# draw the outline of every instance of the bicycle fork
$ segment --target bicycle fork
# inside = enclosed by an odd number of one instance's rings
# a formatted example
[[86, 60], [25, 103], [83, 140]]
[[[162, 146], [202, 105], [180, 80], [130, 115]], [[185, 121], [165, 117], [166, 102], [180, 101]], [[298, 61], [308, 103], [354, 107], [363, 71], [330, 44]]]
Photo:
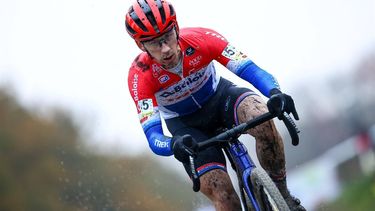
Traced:
[[243, 187], [245, 190], [247, 195], [253, 206], [256, 211], [260, 211], [260, 207], [256, 199], [255, 200], [255, 195], [253, 191], [253, 186], [250, 178], [252, 170], [256, 167], [254, 163], [249, 155], [245, 146], [240, 141], [236, 140], [228, 144], [229, 152], [225, 149], [226, 153], [230, 155], [229, 157], [234, 160], [231, 161], [232, 167], [234, 167], [237, 172], [238, 177], [241, 196], [245, 210], [247, 210], [246, 199], [243, 192]]

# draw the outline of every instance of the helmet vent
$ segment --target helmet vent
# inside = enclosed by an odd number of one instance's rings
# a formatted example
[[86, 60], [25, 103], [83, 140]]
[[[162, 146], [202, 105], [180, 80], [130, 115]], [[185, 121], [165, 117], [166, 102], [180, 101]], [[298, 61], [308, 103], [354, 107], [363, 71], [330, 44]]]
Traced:
[[162, 21], [163, 24], [165, 24], [166, 20], [166, 16], [165, 11], [162, 4], [160, 0], [158, 1], [159, 0], [155, 0], [160, 14]]
[[138, 16], [134, 11], [134, 8], [132, 7], [129, 12], [130, 17], [132, 18], [137, 25], [139, 27], [144, 31], [148, 31], [146, 27], [142, 22]]
[[126, 15], [125, 22], [126, 27], [127, 31], [132, 38], [136, 40], [143, 41], [154, 38], [165, 32], [167, 30], [169, 30], [171, 25], [175, 25], [178, 34], [178, 29], [175, 11], [172, 5], [166, 0], [136, 0], [133, 4], [129, 9]]
[[170, 16], [174, 16], [175, 14], [175, 12], [173, 7], [170, 3], [169, 5], [170, 11]]
[[125, 22], [126, 27], [128, 32], [130, 32], [132, 34], [136, 34], [136, 31], [131, 28], [127, 22]]
[[153, 27], [157, 34], [158, 32], [159, 34], [159, 28], [158, 30], [157, 22], [153, 13], [148, 3], [146, 2], [148, 1], [143, 0], [143, 1], [141, 4], [138, 0], [138, 3], [142, 9], [148, 20]]

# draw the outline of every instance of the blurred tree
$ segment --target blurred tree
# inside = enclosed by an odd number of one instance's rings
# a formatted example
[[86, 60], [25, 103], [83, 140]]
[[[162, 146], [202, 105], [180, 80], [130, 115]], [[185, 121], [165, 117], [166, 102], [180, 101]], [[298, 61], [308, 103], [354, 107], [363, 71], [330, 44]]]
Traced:
[[[296, 105], [300, 115], [301, 119], [297, 124], [301, 131], [300, 136], [300, 143], [298, 148], [292, 147], [289, 142], [286, 142], [287, 167], [292, 168], [317, 157], [337, 144], [347, 139], [365, 131], [375, 124], [375, 51], [366, 56], [363, 60], [359, 62], [357, 67], [353, 68], [348, 74], [341, 74], [324, 81], [314, 81], [313, 79], [303, 82], [293, 95], [296, 101]], [[288, 141], [287, 130], [283, 130], [283, 135]]]
[[70, 116], [63, 111], [53, 111], [53, 118], [42, 118], [23, 107], [4, 89], [0, 89], [0, 210], [12, 211], [27, 210], [37, 211], [50, 210], [187, 210], [193, 210], [194, 195], [188, 184], [147, 157], [129, 158], [112, 158], [95, 155], [87, 151], [84, 147], [80, 146], [80, 138], [79, 127], [74, 124]]

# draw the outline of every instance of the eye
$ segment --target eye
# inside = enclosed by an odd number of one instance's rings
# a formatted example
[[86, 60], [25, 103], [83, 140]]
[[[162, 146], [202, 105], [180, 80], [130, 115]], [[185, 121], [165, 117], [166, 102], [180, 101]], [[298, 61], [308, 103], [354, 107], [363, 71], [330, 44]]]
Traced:
[[171, 40], [172, 36], [172, 35], [173, 34], [170, 33], [166, 34], [165, 40], [166, 39], [167, 40]]
[[160, 42], [159, 40], [153, 40], [155, 41], [151, 41], [149, 44], [152, 46], [158, 46]]

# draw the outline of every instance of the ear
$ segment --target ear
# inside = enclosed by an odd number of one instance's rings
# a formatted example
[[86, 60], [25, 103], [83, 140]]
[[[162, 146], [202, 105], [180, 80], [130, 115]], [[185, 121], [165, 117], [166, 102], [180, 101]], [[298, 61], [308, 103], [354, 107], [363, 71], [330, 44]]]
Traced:
[[135, 41], [137, 45], [142, 51], [146, 51], [146, 50], [143, 44], [139, 41]]

